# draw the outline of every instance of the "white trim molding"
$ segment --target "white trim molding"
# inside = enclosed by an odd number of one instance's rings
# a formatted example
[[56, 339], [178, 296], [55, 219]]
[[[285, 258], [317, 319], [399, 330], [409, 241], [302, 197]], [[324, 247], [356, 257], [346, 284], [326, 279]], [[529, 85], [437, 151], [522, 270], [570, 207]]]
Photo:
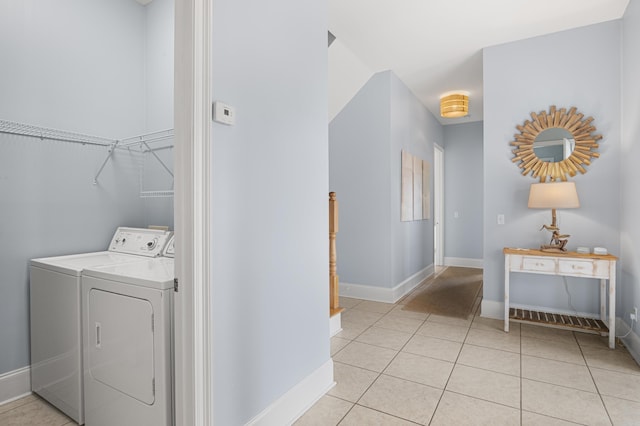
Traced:
[[176, 257], [176, 276], [179, 281], [179, 290], [175, 295], [175, 421], [178, 426], [203, 425], [213, 424], [212, 357], [211, 287], [212, 283], [210, 267], [211, 239], [210, 225], [211, 217], [211, 133], [210, 129], [211, 99], [211, 46], [213, 0], [186, 0], [175, 2], [175, 80], [174, 113], [176, 146], [175, 157], [175, 222], [176, 244], [179, 248]]
[[447, 266], [461, 267], [478, 268], [483, 268], [483, 259], [466, 258], [448, 257], [444, 257], [444, 265]]
[[7, 403], [25, 396], [31, 394], [31, 388], [30, 367], [28, 366], [5, 373], [0, 375], [0, 405]]
[[292, 424], [312, 406], [335, 385], [333, 378], [333, 362], [331, 358], [330, 359], [291, 389], [276, 401], [247, 423], [248, 426], [279, 426]]
[[330, 322], [329, 326], [330, 330], [330, 337], [332, 337], [341, 331], [342, 331], [341, 322], [341, 313], [338, 313], [330, 317]]
[[481, 317], [497, 319], [504, 321], [504, 302], [495, 301], [489, 300], [483, 298], [481, 304]]
[[432, 264], [419, 271], [399, 284], [392, 288], [381, 287], [368, 285], [341, 282], [339, 292], [341, 296], [387, 303], [395, 303], [407, 294], [425, 280], [434, 274], [434, 265]]

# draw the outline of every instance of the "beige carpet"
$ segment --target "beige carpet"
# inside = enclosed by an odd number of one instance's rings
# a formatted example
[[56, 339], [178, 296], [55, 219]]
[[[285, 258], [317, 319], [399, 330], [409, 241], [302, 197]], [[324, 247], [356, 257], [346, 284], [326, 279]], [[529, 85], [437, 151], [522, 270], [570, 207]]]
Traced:
[[462, 318], [466, 318], [471, 314], [474, 303], [482, 287], [483, 270], [475, 268], [449, 267], [446, 270], [408, 296], [403, 309], [413, 311], [429, 313]]

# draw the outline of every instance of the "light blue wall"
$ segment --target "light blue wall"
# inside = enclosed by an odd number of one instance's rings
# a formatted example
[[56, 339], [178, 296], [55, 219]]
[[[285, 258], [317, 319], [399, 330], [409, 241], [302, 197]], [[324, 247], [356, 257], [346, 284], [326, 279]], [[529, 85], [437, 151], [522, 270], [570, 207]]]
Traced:
[[[154, 0], [145, 7], [145, 132], [154, 132], [173, 128], [174, 50], [174, 0]], [[151, 153], [145, 153], [143, 160], [143, 172], [141, 183], [144, 191], [164, 191], [173, 189], [173, 178]], [[144, 199], [144, 213], [149, 224], [166, 225], [173, 226], [173, 197], [155, 197]], [[159, 148], [155, 153], [172, 171], [174, 151], [172, 147], [175, 141], [171, 138], [151, 145], [154, 149]]]
[[[0, 119], [116, 138], [144, 132], [144, 8], [129, 0], [87, 2], [78, 0], [47, 2], [17, 0], [0, 2], [0, 55], [3, 59], [0, 69]], [[32, 258], [105, 249], [115, 228], [120, 225], [142, 226], [146, 224], [142, 202], [138, 196], [140, 156], [118, 151], [105, 168], [97, 185], [93, 185], [93, 178], [108, 153], [105, 148], [0, 134], [0, 208], [2, 212], [0, 270], [0, 374], [29, 365], [28, 260]]]
[[[483, 122], [475, 122], [444, 126], [444, 258], [454, 258], [482, 260], [483, 254]], [[458, 217], [454, 217], [457, 211]]]
[[[599, 149], [601, 157], [594, 160], [587, 173], [574, 177], [581, 203], [580, 209], [559, 211], [559, 225], [563, 233], [571, 234], [569, 248], [603, 246], [616, 255], [620, 252], [619, 216], [620, 196], [621, 81], [620, 56], [621, 21], [605, 23], [487, 48], [484, 52], [484, 302], [502, 303], [504, 270], [503, 247], [536, 247], [549, 239], [548, 233], [538, 231], [543, 223], [550, 223], [550, 211], [527, 209], [529, 186], [536, 181], [530, 176], [522, 176], [519, 169], [511, 160], [513, 156], [509, 144], [517, 130], [515, 126], [524, 122], [532, 111], [548, 110], [549, 106], [566, 107], [576, 106], [580, 112], [595, 118], [594, 124], [604, 137]], [[541, 277], [512, 274], [512, 303], [570, 310], [562, 279], [558, 277]], [[598, 287], [595, 282], [570, 279], [569, 284], [573, 305], [579, 312], [598, 313]], [[506, 225], [496, 225], [497, 214], [505, 214]]]
[[340, 226], [337, 239], [338, 273], [341, 282], [379, 287], [392, 288], [433, 263], [433, 220], [406, 222], [400, 222], [401, 179], [401, 151], [405, 150], [428, 161], [433, 168], [433, 142], [442, 143], [442, 127], [399, 79], [389, 70], [374, 75], [329, 125], [330, 155], [330, 189], [336, 192], [340, 207]]
[[328, 228], [327, 41], [327, 3], [307, 0], [279, 0], [267, 2], [220, 0], [213, 4], [212, 97], [236, 107], [236, 126], [212, 123], [212, 288], [214, 420], [219, 425], [243, 425], [329, 360]]
[[374, 75], [356, 95], [329, 124], [329, 166], [330, 190], [336, 192], [339, 205], [339, 230], [337, 238], [338, 274], [341, 282], [384, 287], [389, 287], [391, 282], [391, 234], [389, 230], [392, 209], [389, 205], [391, 186], [391, 164], [393, 160], [400, 161], [400, 153], [390, 157], [390, 73], [379, 73]]
[[[638, 167], [638, 158], [640, 158], [640, 146], [638, 142], [640, 134], [640, 84], [637, 79], [640, 74], [640, 57], [637, 53], [640, 49], [640, 3], [636, 1], [630, 1], [623, 22], [623, 47], [622, 51], [623, 61], [623, 92], [622, 96], [623, 104], [622, 148], [621, 163], [622, 167], [620, 216], [621, 228], [621, 261], [622, 271], [619, 283], [619, 315], [626, 323], [630, 325], [629, 313], [633, 307], [640, 307], [640, 226], [637, 219], [640, 214], [640, 198], [638, 194], [638, 182], [640, 182], [640, 167]], [[640, 330], [636, 322], [635, 327], [636, 336], [640, 334]], [[640, 347], [636, 346], [635, 350], [636, 354], [640, 353]]]
[[[432, 265], [434, 261], [433, 228], [433, 169], [434, 143], [443, 144], [443, 127], [398, 77], [389, 70], [390, 88], [390, 133], [388, 145], [388, 161], [390, 165], [390, 174], [388, 178], [390, 185], [390, 194], [387, 203], [391, 219], [389, 223], [391, 238], [390, 254], [391, 262], [391, 281], [387, 286], [394, 287], [413, 275]], [[431, 168], [429, 181], [430, 207], [430, 219], [410, 222], [401, 222], [401, 153], [402, 149], [428, 162]]]

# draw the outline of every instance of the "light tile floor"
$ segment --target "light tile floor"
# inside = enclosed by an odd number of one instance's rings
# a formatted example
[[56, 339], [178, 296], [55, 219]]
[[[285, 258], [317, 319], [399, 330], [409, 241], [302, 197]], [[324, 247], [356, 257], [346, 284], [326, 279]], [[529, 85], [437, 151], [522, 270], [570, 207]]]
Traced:
[[[597, 336], [513, 323], [509, 334], [502, 332], [503, 322], [479, 317], [479, 297], [470, 318], [463, 319], [405, 311], [402, 303], [388, 304], [341, 297], [343, 331], [330, 340], [336, 386], [296, 422], [296, 426], [368, 425], [524, 425], [640, 425], [640, 368], [622, 345], [609, 351], [606, 339]], [[72, 426], [74, 422], [35, 394], [0, 406], [0, 426], [46, 425], [51, 426]]]
[[51, 426], [67, 426], [78, 425], [73, 420], [62, 413], [44, 400], [34, 394], [25, 397], [0, 406], [0, 426], [38, 426], [42, 425]]
[[508, 334], [503, 331], [503, 322], [479, 316], [480, 297], [476, 302], [472, 315], [464, 319], [407, 311], [403, 310], [403, 302], [388, 304], [341, 297], [343, 330], [330, 340], [336, 385], [296, 422], [295, 426], [370, 425], [576, 425], [640, 425], [640, 368], [622, 345], [610, 351], [606, 339], [598, 336], [537, 326], [512, 323]]

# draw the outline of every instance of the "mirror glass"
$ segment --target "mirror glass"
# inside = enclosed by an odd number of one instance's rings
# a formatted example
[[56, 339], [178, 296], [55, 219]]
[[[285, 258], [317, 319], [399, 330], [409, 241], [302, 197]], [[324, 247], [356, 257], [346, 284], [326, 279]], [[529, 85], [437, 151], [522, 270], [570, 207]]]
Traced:
[[553, 163], [562, 161], [569, 158], [575, 147], [575, 141], [572, 134], [566, 129], [558, 127], [552, 127], [544, 130], [537, 135], [533, 144], [533, 151], [538, 158], [543, 161]]

